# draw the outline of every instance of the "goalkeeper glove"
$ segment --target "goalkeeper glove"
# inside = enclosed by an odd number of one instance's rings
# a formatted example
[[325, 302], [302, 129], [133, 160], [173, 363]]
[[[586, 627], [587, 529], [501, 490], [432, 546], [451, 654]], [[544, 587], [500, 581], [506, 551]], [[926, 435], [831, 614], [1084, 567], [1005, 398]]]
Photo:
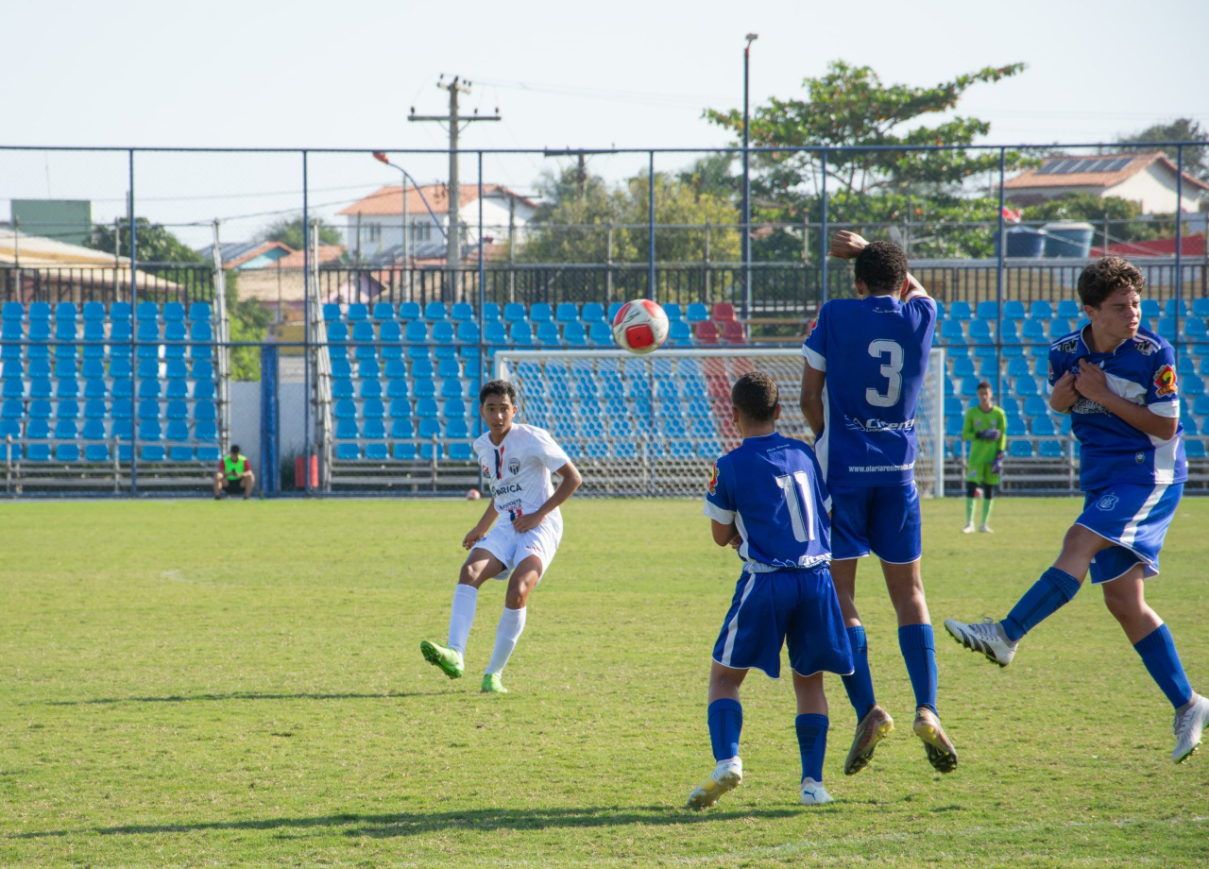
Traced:
[[991, 472], [997, 474], [1001, 473], [1004, 453], [998, 452], [991, 466]]
[[1000, 430], [991, 428], [978, 433], [979, 438], [986, 440], [993, 441], [1000, 439]]

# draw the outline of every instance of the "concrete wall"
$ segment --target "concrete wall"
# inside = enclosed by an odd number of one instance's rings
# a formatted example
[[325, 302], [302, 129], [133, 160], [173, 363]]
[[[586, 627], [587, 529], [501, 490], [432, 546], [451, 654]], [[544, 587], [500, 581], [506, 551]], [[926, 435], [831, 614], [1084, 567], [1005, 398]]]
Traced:
[[[261, 383], [257, 382], [232, 382], [231, 387], [231, 443], [238, 444], [260, 476], [261, 405], [260, 398]], [[284, 461], [302, 453], [305, 447], [304, 411], [305, 405], [305, 383], [284, 382], [279, 384], [280, 432], [279, 457]]]

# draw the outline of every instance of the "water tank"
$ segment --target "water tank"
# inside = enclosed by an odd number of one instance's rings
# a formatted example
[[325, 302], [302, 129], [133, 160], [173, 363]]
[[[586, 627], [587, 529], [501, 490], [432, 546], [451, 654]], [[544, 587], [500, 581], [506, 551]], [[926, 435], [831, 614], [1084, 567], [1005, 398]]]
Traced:
[[1090, 253], [1090, 249], [1095, 230], [1092, 224], [1079, 221], [1058, 221], [1045, 224], [1041, 229], [1045, 234], [1044, 253], [1046, 257], [1087, 258]]
[[[1040, 230], [1026, 227], [1016, 227], [1006, 231], [1007, 242], [1006, 257], [1038, 258], [1043, 255], [1045, 237]], [[995, 255], [998, 256], [999, 250], [999, 235], [996, 231], [994, 235], [994, 245]]]

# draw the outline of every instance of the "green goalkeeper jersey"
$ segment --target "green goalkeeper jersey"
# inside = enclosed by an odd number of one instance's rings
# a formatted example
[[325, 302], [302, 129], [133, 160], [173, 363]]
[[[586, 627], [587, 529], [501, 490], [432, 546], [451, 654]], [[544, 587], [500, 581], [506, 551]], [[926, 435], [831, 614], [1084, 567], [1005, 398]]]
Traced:
[[[1006, 450], [1007, 441], [1006, 434], [1006, 415], [1000, 407], [993, 406], [990, 411], [984, 412], [977, 404], [966, 410], [962, 434], [963, 439], [973, 441], [968, 461], [970, 465], [988, 464], [994, 461], [998, 453]], [[977, 437], [977, 433], [993, 429], [999, 431], [999, 438], [992, 440], [988, 440]]]

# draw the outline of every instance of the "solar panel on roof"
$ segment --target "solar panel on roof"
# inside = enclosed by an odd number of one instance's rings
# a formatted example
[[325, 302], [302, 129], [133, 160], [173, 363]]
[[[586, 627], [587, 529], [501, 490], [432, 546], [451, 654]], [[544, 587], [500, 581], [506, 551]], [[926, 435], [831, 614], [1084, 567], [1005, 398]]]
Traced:
[[1104, 171], [1112, 172], [1119, 171], [1126, 167], [1134, 159], [1131, 157], [1114, 159]]

